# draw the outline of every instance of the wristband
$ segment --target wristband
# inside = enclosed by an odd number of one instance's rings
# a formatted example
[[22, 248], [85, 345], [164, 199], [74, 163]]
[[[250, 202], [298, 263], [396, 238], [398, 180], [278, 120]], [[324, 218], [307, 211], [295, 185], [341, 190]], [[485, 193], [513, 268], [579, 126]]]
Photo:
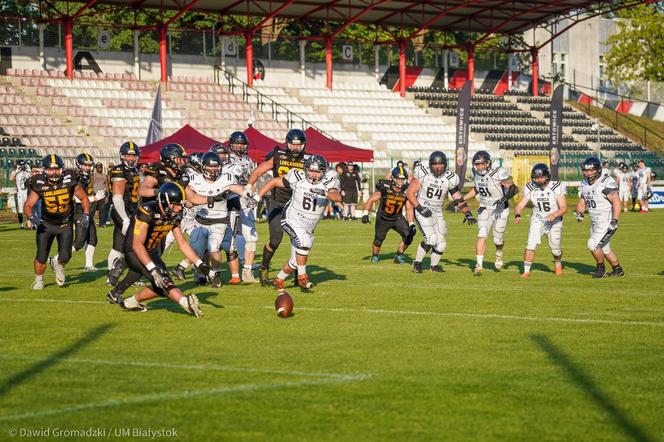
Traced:
[[204, 263], [203, 262], [201, 259], [197, 259], [199, 260], [195, 263], [194, 264], [196, 268], [197, 268]]
[[152, 270], [156, 268], [156, 264], [155, 266], [154, 262], [150, 261], [147, 265], [146, 263], [146, 269], [151, 272]]

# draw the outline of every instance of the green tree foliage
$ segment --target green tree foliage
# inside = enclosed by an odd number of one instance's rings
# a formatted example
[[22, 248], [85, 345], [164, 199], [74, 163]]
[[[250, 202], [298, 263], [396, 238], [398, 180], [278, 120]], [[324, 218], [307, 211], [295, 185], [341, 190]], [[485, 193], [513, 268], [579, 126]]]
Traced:
[[610, 49], [605, 58], [606, 62], [607, 76], [613, 81], [647, 80], [660, 82], [664, 81], [664, 13], [661, 4], [654, 3], [624, 10], [621, 14], [622, 20], [618, 23], [619, 32], [608, 38], [607, 43]]

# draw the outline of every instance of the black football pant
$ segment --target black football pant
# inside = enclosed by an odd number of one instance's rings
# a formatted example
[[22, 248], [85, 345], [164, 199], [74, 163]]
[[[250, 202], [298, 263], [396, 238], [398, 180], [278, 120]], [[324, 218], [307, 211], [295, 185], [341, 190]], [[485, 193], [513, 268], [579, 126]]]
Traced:
[[80, 205], [77, 205], [74, 215], [75, 227], [75, 232], [73, 245], [75, 250], [79, 251], [87, 244], [92, 246], [96, 246], [98, 242], [96, 226], [94, 222], [94, 209], [91, 205], [89, 225], [87, 229], [82, 228], [81, 223], [81, 218], [83, 213]]
[[41, 264], [46, 264], [53, 242], [57, 237], [58, 247], [58, 259], [60, 263], [65, 264], [71, 259], [71, 252], [73, 240], [73, 226], [71, 222], [63, 225], [58, 225], [50, 223], [46, 221], [42, 221], [42, 223], [38, 226], [36, 236], [37, 251], [35, 260]]
[[[123, 252], [124, 248], [125, 241], [125, 237], [122, 233], [122, 219], [114, 209], [111, 214], [112, 219], [114, 224], [113, 239], [113, 243], [112, 248], [117, 251]], [[131, 218], [131, 214], [127, 215]]]
[[393, 230], [399, 234], [405, 242], [409, 234], [409, 225], [405, 218], [400, 215], [396, 220], [387, 220], [382, 218], [378, 214], [375, 224], [375, 230], [374, 245], [380, 247], [385, 239], [388, 231]]
[[[176, 287], [170, 277], [166, 278], [168, 286], [167, 290], [157, 287], [151, 274], [138, 258], [133, 251], [129, 251], [125, 250], [125, 261], [129, 270], [125, 278], [116, 285], [112, 292], [117, 295], [121, 295], [130, 287], [142, 277], [144, 277], [150, 281], [151, 285], [151, 290], [160, 296], [166, 297], [168, 293], [171, 289]], [[150, 252], [150, 257], [157, 268], [161, 269], [166, 274], [168, 274], [167, 265], [162, 261], [160, 254], [156, 251]]]
[[267, 250], [264, 246], [261, 266], [266, 269], [269, 268], [269, 265], [274, 254], [282, 241], [284, 232], [281, 223], [284, 213], [284, 207], [287, 203], [281, 203], [269, 199], [267, 208], [268, 208], [269, 243], [269, 244], [272, 251]]

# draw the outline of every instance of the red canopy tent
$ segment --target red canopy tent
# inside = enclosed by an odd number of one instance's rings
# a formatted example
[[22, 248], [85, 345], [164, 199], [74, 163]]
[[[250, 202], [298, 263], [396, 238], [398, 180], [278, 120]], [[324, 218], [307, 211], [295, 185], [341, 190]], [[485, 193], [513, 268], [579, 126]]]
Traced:
[[248, 127], [244, 132], [248, 139], [249, 143], [249, 157], [255, 162], [260, 163], [265, 160], [265, 156], [277, 146], [284, 147], [284, 143], [281, 143], [265, 135], [253, 127]]
[[324, 156], [330, 162], [352, 161], [357, 162], [373, 162], [373, 151], [349, 146], [338, 141], [332, 140], [313, 128], [308, 128], [305, 132], [307, 139], [307, 146], [306, 151], [311, 154], [314, 153]]
[[213, 144], [219, 144], [220, 142], [206, 136], [199, 132], [188, 124], [186, 125], [173, 134], [161, 140], [141, 148], [141, 163], [147, 163], [159, 160], [159, 150], [165, 145], [171, 143], [176, 143], [182, 145], [185, 149], [187, 153], [200, 152], [207, 152]]

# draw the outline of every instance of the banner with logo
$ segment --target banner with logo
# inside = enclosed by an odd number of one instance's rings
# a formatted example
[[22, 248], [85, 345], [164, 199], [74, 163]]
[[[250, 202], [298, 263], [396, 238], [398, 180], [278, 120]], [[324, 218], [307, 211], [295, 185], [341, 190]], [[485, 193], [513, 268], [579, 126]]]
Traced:
[[664, 209], [664, 187], [653, 187], [652, 190], [653, 195], [649, 202], [649, 209]]
[[460, 179], [459, 188], [463, 188], [465, 178], [468, 153], [469, 129], [470, 106], [471, 96], [471, 88], [472, 82], [466, 81], [459, 95], [458, 108], [456, 126], [456, 173]]
[[550, 112], [550, 129], [549, 146], [551, 170], [551, 180], [558, 180], [560, 153], [562, 145], [563, 113], [563, 94], [564, 86], [560, 84], [555, 90], [552, 97]]

